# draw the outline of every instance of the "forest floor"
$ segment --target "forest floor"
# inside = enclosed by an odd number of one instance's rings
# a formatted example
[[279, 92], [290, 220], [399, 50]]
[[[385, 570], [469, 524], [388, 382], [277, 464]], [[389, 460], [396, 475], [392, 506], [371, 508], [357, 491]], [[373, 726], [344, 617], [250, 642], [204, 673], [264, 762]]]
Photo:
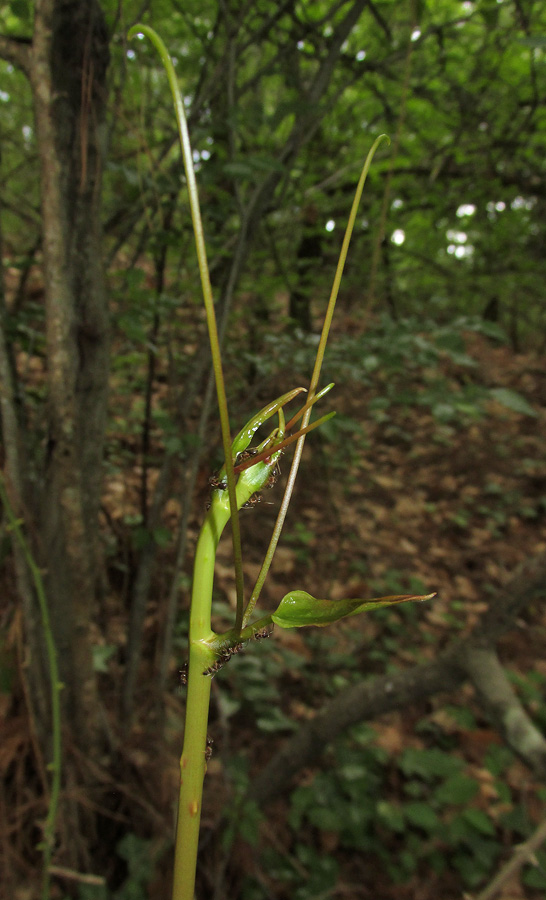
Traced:
[[[287, 521], [286, 534], [262, 602], [270, 608], [289, 590], [301, 587], [318, 597], [371, 597], [389, 593], [438, 591], [438, 597], [427, 604], [366, 614], [326, 630], [277, 632], [268, 648], [271, 683], [256, 676], [256, 665], [236, 659], [217, 680], [217, 711], [210, 728], [219, 749], [211, 769], [207, 808], [211, 825], [218, 819], [226, 774], [221, 748], [247, 756], [252, 770], [263, 765], [298, 721], [304, 721], [337, 691], [359, 679], [434, 658], [454, 636], [467, 634], [521, 561], [546, 552], [546, 366], [533, 355], [516, 354], [473, 333], [464, 336], [470, 367], [445, 354], [434, 367], [417, 366], [394, 377], [374, 371], [371, 385], [345, 383], [331, 395], [339, 416], [331, 434], [310, 436], [295, 505], [299, 513]], [[500, 738], [483, 718], [470, 687], [380, 718], [370, 731], [327, 749], [322, 772], [303, 770], [299, 783], [323, 796], [314, 806], [302, 793], [279, 799], [267, 813], [257, 850], [249, 845], [238, 855], [239, 869], [250, 877], [249, 897], [373, 897], [377, 900], [448, 900], [483, 885], [485, 872], [508, 857], [514, 845], [545, 817], [546, 791], [509, 751], [503, 758]], [[537, 724], [546, 727], [546, 607], [540, 603], [529, 609], [499, 645], [500, 657]], [[354, 802], [366, 804], [366, 777], [355, 762], [361, 745], [373, 771], [381, 766], [380, 794], [369, 798], [376, 816], [353, 816]], [[445, 781], [418, 785], [419, 765], [435, 770], [436, 751], [460, 762], [451, 795]], [[243, 531], [254, 542], [270, 533], [275, 508], [250, 510]], [[234, 583], [228, 563], [230, 547], [227, 539], [219, 553], [218, 591], [233, 605]], [[544, 895], [539, 876], [523, 885], [517, 877], [504, 887], [503, 900]], [[492, 390], [480, 413], [463, 396], [470, 382]], [[471, 800], [461, 816], [465, 787], [457, 797], [458, 776], [467, 778]], [[336, 768], [354, 780], [356, 789], [338, 785]], [[528, 415], [506, 407], [519, 405], [510, 392], [529, 403]], [[257, 574], [258, 558], [246, 562], [250, 579]], [[221, 691], [229, 690], [227, 710], [222, 706]], [[435, 811], [429, 821], [419, 802]], [[331, 876], [331, 892], [323, 892]]]
[[[425, 604], [367, 614], [329, 628], [276, 632], [270, 640], [232, 659], [213, 681], [210, 732], [213, 750], [207, 773], [203, 817], [203, 851], [199, 871], [200, 896], [215, 898], [316, 900], [320, 897], [385, 900], [452, 900], [477, 891], [546, 815], [546, 790], [485, 722], [469, 686], [364, 724], [325, 749], [323, 766], [301, 770], [292, 796], [279, 796], [259, 820], [254, 809], [236, 805], [247, 784], [291, 733], [334, 695], [358, 680], [434, 658], [455, 635], [464, 637], [523, 560], [546, 551], [546, 363], [533, 354], [518, 354], [471, 331], [465, 335], [464, 360], [450, 351], [394, 374], [374, 365], [367, 383], [343, 378], [322, 408], [338, 410], [332, 423], [309, 437], [291, 513], [260, 605], [272, 609], [288, 590], [300, 588], [320, 597], [374, 597], [382, 594], [438, 591], [438, 597]], [[144, 687], [139, 692], [139, 720], [119, 754], [123, 761], [117, 788], [131, 814], [118, 826], [144, 843], [116, 851], [125, 859], [126, 883], [119, 882], [116, 899], [167, 897], [171, 854], [166, 849], [177, 782], [184, 704], [183, 689], [176, 685], [181, 649], [164, 702], [166, 729], [153, 730], [155, 696]], [[499, 646], [500, 655], [523, 702], [539, 727], [546, 728], [546, 607], [539, 602], [528, 609]], [[253, 584], [271, 531], [289, 462], [287, 452], [280, 482], [259, 504], [241, 515], [247, 582]], [[104, 502], [110, 524], [127, 520], [138, 511], [139, 471], [133, 467], [108, 474]], [[235, 594], [229, 534], [220, 541], [215, 589], [215, 621], [219, 630], [230, 626]], [[121, 647], [126, 621], [117, 586], [103, 614], [102, 645]], [[529, 867], [504, 887], [501, 900], [542, 897], [544, 869]], [[153, 601], [145, 626], [144, 684], [153, 677], [162, 604]], [[121, 657], [105, 654], [103, 664], [105, 697], [118, 695]], [[163, 549], [154, 594], [160, 597], [174, 555], [169, 544]], [[192, 532], [194, 542], [206, 504], [208, 472], [203, 472]], [[154, 870], [139, 877], [135, 861], [143, 849], [159, 860]], [[290, 382], [281, 377], [256, 406], [294, 386], [293, 373]], [[174, 530], [179, 510], [174, 501], [167, 505], [165, 525]], [[111, 896], [88, 889], [84, 900]], [[107, 710], [115, 730], [116, 708]], [[242, 832], [232, 845], [237, 824]]]

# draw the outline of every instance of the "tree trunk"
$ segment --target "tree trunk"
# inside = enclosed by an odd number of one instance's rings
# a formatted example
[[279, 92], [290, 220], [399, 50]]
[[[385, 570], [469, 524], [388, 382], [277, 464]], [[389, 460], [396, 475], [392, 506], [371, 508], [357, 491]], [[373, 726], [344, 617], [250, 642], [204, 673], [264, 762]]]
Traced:
[[38, 0], [29, 69], [35, 109], [35, 122], [40, 164], [45, 289], [48, 396], [48, 439], [44, 487], [39, 510], [40, 560], [45, 570], [45, 581], [64, 690], [62, 696], [66, 720], [73, 724], [76, 741], [89, 752], [97, 747], [100, 732], [90, 630], [99, 568], [97, 554], [97, 524], [107, 400], [108, 366], [108, 323], [106, 293], [101, 254], [100, 204], [102, 159], [101, 140], [105, 125], [106, 73], [109, 58], [108, 41], [103, 14], [97, 0]]

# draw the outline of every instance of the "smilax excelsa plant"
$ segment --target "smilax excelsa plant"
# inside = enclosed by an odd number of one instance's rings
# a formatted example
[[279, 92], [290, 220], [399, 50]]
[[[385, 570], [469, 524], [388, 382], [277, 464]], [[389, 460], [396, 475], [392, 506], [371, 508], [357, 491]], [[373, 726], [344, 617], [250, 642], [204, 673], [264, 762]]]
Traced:
[[[224, 379], [192, 154], [182, 100], [172, 61], [162, 40], [152, 28], [139, 24], [130, 29], [129, 38], [141, 33], [149, 38], [159, 53], [166, 70], [173, 98], [182, 150], [215, 378], [225, 465], [213, 480], [211, 503], [201, 530], [196, 550], [190, 614], [186, 719], [180, 767], [181, 774], [175, 849], [173, 900], [193, 900], [203, 784], [206, 769], [207, 727], [212, 675], [250, 640], [268, 637], [274, 627], [291, 628], [306, 625], [325, 625], [366, 610], [413, 600], [425, 600], [435, 595], [397, 595], [368, 600], [351, 599], [332, 601], [314, 598], [302, 590], [291, 591], [280, 602], [276, 609], [251, 620], [277, 545], [292, 494], [306, 435], [335, 414], [330, 413], [310, 424], [312, 408], [334, 385], [329, 385], [317, 391], [324, 353], [358, 206], [371, 160], [384, 135], [377, 138], [367, 156], [357, 187], [340, 255], [306, 400], [298, 412], [286, 423], [284, 407], [306, 389], [297, 387], [268, 404], [245, 425], [235, 439], [231, 438]], [[280, 454], [293, 441], [296, 447], [283, 498], [268, 549], [253, 591], [245, 605], [238, 510], [255, 499], [263, 488], [275, 482]], [[237, 600], [234, 627], [222, 634], [215, 633], [210, 626], [215, 557], [221, 533], [229, 520], [232, 531]], [[278, 423], [257, 447], [250, 446], [255, 434], [261, 425], [275, 415]]]

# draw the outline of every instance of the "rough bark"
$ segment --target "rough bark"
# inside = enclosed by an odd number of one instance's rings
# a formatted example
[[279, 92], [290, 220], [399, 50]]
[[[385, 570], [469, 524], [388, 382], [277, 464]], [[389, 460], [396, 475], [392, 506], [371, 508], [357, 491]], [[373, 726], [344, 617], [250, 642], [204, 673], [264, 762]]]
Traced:
[[[23, 473], [25, 454], [23, 430], [19, 421], [15, 385], [15, 367], [7, 336], [7, 324], [8, 318], [5, 303], [3, 272], [0, 264], [0, 430], [4, 459], [2, 479], [9, 502], [16, 517], [25, 520], [27, 516], [27, 506], [25, 500], [25, 490], [27, 486]], [[24, 614], [29, 655], [36, 662], [31, 673], [30, 693], [32, 704], [32, 718], [43, 739], [45, 731], [38, 726], [45, 721], [48, 711], [48, 693], [47, 672], [43, 664], [41, 649], [43, 645], [40, 619], [35, 613], [35, 598], [29, 570], [19, 542], [14, 539], [12, 545], [16, 578]], [[0, 229], [0, 262], [3, 258], [2, 233]]]
[[[5, 38], [0, 41], [0, 53], [21, 67], [30, 80], [34, 105], [36, 138], [39, 153], [46, 319], [47, 384], [47, 424], [48, 440], [43, 483], [34, 487], [33, 506], [25, 516], [28, 525], [32, 515], [36, 552], [43, 570], [62, 681], [65, 720], [73, 725], [76, 741], [89, 752], [96, 748], [99, 734], [96, 680], [92, 664], [90, 633], [97, 576], [97, 529], [108, 378], [108, 327], [106, 289], [101, 256], [100, 202], [102, 161], [101, 142], [104, 133], [108, 39], [99, 0], [36, 0], [33, 41], [22, 43]], [[31, 631], [37, 612], [25, 609], [27, 631]], [[31, 657], [31, 685], [38, 661]], [[22, 494], [25, 488], [15, 483], [16, 492]], [[4, 429], [9, 421], [4, 410]]]

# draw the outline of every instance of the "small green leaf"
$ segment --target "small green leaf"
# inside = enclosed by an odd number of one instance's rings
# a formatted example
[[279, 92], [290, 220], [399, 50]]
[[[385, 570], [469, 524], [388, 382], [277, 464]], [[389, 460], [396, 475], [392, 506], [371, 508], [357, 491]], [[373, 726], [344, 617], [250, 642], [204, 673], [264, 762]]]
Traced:
[[403, 808], [404, 815], [407, 821], [413, 825], [430, 833], [437, 832], [439, 825], [439, 820], [434, 810], [427, 803], [416, 801], [406, 804]]
[[339, 600], [317, 599], [303, 591], [293, 591], [286, 595], [281, 601], [277, 609], [271, 616], [273, 622], [283, 628], [301, 627], [310, 625], [325, 626], [346, 617], [358, 614], [362, 612], [409, 601], [421, 601], [433, 598], [436, 594], [420, 595], [408, 594], [387, 596], [364, 601], [360, 599], [343, 599]]
[[524, 397], [515, 391], [507, 388], [495, 388], [490, 390], [490, 395], [501, 405], [508, 409], [520, 414], [536, 417], [537, 413]]
[[152, 530], [152, 535], [154, 540], [158, 547], [162, 549], [168, 546], [172, 538], [172, 533], [170, 529], [164, 526], [158, 526]]
[[474, 779], [462, 773], [457, 773], [447, 778], [445, 782], [436, 789], [435, 794], [436, 801], [441, 804], [467, 804], [474, 798], [479, 788], [478, 782]]
[[256, 723], [260, 731], [267, 733], [274, 733], [284, 731], [293, 731], [297, 727], [294, 721], [280, 711], [277, 707], [271, 706], [268, 710], [266, 715], [263, 715], [258, 718]]
[[446, 778], [459, 772], [462, 766], [462, 762], [459, 758], [436, 747], [427, 748], [407, 747], [398, 758], [398, 766], [407, 778], [416, 776], [428, 782], [435, 778], [442, 777]]
[[378, 816], [384, 825], [391, 830], [399, 833], [403, 833], [405, 826], [404, 816], [401, 808], [395, 804], [382, 800], [377, 803], [376, 809]]
[[31, 5], [29, 0], [11, 0], [10, 7], [13, 15], [25, 21], [25, 23], [30, 23], [32, 19], [31, 10]]
[[471, 807], [462, 811], [462, 818], [478, 831], [485, 835], [494, 836], [496, 832], [496, 829], [491, 820], [483, 810], [482, 810]]
[[538, 850], [531, 861], [533, 868], [529, 867], [525, 868], [522, 880], [525, 885], [539, 889], [546, 889], [546, 876], [545, 872], [546, 860], [546, 852], [542, 850]]
[[229, 162], [224, 165], [223, 168], [224, 173], [237, 178], [240, 177], [244, 178], [249, 177], [253, 174], [253, 168], [244, 162]]
[[92, 658], [93, 668], [95, 672], [104, 673], [108, 673], [108, 662], [115, 653], [117, 648], [112, 644], [107, 644], [103, 645], [96, 645], [92, 647]]

